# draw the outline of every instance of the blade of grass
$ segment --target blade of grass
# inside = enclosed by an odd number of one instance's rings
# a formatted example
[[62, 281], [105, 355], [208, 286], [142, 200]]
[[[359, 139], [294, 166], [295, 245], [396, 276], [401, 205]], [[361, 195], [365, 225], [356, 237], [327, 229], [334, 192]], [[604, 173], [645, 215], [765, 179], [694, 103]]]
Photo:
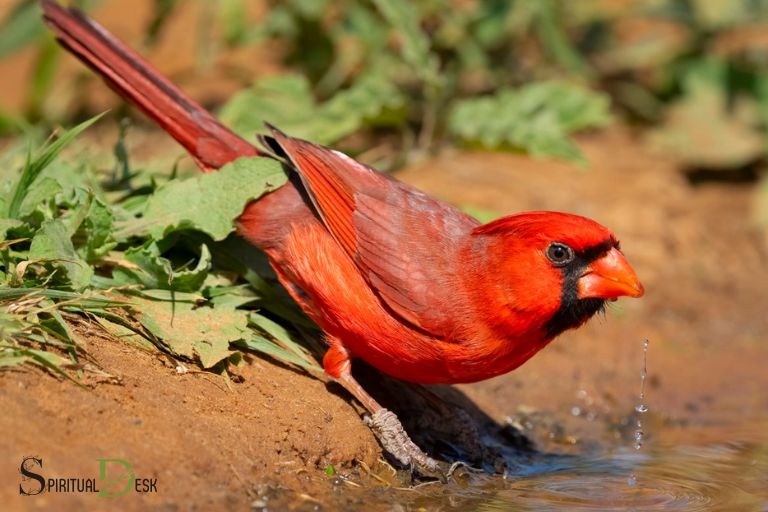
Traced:
[[66, 131], [54, 141], [45, 145], [39, 153], [33, 158], [28, 158], [27, 162], [23, 168], [21, 176], [14, 189], [11, 201], [8, 208], [7, 216], [10, 218], [18, 218], [20, 208], [23, 201], [27, 194], [30, 187], [45, 168], [55, 159], [62, 149], [75, 139], [82, 132], [101, 118], [105, 114], [100, 114], [83, 122], [71, 129]]
[[41, 288], [14, 288], [0, 287], [0, 300], [10, 300], [28, 296], [39, 295], [52, 299], [56, 299], [72, 301], [80, 306], [89, 308], [94, 307], [98, 308], [109, 307], [129, 306], [132, 302], [107, 298], [97, 294], [92, 295], [88, 295], [60, 290]]

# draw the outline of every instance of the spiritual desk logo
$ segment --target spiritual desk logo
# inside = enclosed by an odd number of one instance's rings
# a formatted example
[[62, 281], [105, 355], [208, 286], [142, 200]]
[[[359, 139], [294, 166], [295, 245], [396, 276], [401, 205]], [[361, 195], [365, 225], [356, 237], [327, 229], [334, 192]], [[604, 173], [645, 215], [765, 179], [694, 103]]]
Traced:
[[139, 493], [157, 492], [157, 478], [137, 478], [130, 463], [124, 459], [112, 458], [96, 459], [99, 466], [99, 473], [98, 482], [96, 478], [66, 477], [44, 478], [43, 473], [43, 459], [38, 456], [25, 456], [22, 461], [19, 470], [23, 478], [19, 486], [19, 494], [26, 496], [35, 496], [44, 492], [51, 493], [97, 493], [98, 497], [111, 498], [122, 496], [132, 491]]

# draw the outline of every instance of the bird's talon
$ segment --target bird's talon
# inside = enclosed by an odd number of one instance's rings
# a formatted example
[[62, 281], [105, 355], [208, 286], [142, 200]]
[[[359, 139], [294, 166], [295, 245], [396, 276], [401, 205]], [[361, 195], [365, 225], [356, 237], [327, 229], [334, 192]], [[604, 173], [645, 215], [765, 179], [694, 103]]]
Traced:
[[445, 472], [438, 461], [434, 460], [425, 453], [413, 442], [405, 431], [396, 415], [387, 409], [381, 408], [372, 415], [364, 417], [364, 421], [374, 433], [386, 451], [403, 465], [420, 474], [427, 476], [433, 476], [445, 481]]

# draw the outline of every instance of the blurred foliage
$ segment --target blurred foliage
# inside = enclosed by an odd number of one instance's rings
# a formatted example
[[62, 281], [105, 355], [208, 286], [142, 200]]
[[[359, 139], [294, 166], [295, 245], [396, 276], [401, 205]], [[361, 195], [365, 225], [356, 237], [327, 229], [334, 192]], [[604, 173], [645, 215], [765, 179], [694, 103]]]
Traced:
[[[355, 86], [357, 80], [389, 85], [395, 93], [388, 109], [373, 101], [366, 113], [355, 111], [359, 121], [342, 123], [351, 132], [362, 126], [392, 127], [415, 131], [417, 143], [424, 149], [447, 138], [473, 146], [516, 150], [579, 161], [582, 157], [568, 136], [576, 131], [607, 125], [609, 104], [627, 120], [652, 129], [652, 141], [693, 167], [730, 170], [764, 160], [768, 107], [768, 2], [757, 0], [582, 0], [575, 2], [548, 0], [488, 0], [364, 1], [292, 0], [271, 2], [264, 23], [249, 27], [236, 23], [230, 12], [244, 9], [244, 0], [228, 0], [222, 6], [232, 46], [277, 41], [284, 47], [284, 64], [303, 74], [313, 98], [332, 98]], [[247, 110], [245, 101], [227, 106], [225, 118], [232, 119], [231, 110]], [[334, 130], [323, 141], [328, 143], [346, 134], [344, 129]], [[259, 130], [256, 114], [246, 128]], [[325, 122], [314, 115], [306, 117], [321, 125]]]
[[[608, 124], [608, 97], [584, 86], [584, 79], [577, 74], [587, 67], [567, 40], [556, 3], [547, 1], [535, 2], [481, 1], [477, 2], [385, 0], [360, 1], [292, 0], [271, 3], [264, 24], [238, 31], [237, 42], [275, 40], [285, 46], [285, 65], [300, 71], [304, 79], [288, 78], [291, 82], [307, 84], [300, 88], [291, 88], [296, 99], [290, 105], [306, 104], [303, 129], [328, 144], [363, 127], [394, 129], [413, 136], [418, 149], [427, 149], [447, 138], [473, 146], [527, 151], [532, 154], [582, 161], [581, 153], [568, 137], [574, 131]], [[539, 36], [552, 53], [554, 65], [563, 64], [561, 72], [551, 74], [546, 82], [518, 88], [532, 78], [512, 51], [530, 35]], [[247, 131], [259, 130], [265, 118], [263, 81], [258, 81], [249, 95], [239, 95], [224, 107], [224, 119]], [[327, 98], [325, 108], [311, 109], [315, 97]], [[577, 120], [570, 110], [575, 106], [589, 111]], [[238, 123], [238, 112], [247, 112], [248, 124]], [[302, 131], [300, 115], [287, 120]], [[228, 1], [226, 9], [231, 9], [234, 0]]]
[[[768, 57], [768, 2], [760, 0], [582, 0], [575, 2], [548, 0], [366, 0], [269, 0], [261, 23], [248, 23], [248, 0], [184, 0], [203, 3], [219, 30], [205, 30], [202, 37], [217, 38], [214, 51], [275, 42], [288, 74], [255, 80], [253, 86], [234, 96], [221, 112], [225, 120], [245, 135], [261, 129], [264, 118], [293, 133], [329, 144], [367, 127], [408, 135], [423, 150], [448, 139], [469, 144], [579, 160], [580, 155], [567, 136], [575, 131], [606, 125], [608, 98], [627, 118], [656, 126], [658, 142], [695, 166], [739, 167], [765, 154], [755, 143], [756, 137], [764, 138], [768, 93], [765, 76]], [[40, 46], [28, 93], [27, 119], [39, 121], [53, 78], [58, 54], [39, 20], [39, 10], [33, 0], [18, 0], [0, 26], [0, 59], [34, 43]], [[154, 44], [183, 1], [179, 0], [155, 0], [144, 42]], [[562, 123], [561, 92], [590, 112], [577, 124]], [[707, 155], [698, 154], [704, 140], [716, 139], [733, 128], [737, 149], [722, 143], [707, 148]], [[17, 123], [0, 114], [0, 130]], [[691, 124], [713, 129], [691, 135]], [[86, 8], [94, 2], [76, 2]]]

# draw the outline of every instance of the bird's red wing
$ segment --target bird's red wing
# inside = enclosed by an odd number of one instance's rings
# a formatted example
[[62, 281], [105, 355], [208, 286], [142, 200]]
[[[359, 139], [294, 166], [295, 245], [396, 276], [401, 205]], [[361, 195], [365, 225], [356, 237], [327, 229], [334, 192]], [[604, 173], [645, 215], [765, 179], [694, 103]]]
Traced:
[[289, 158], [300, 176], [310, 197], [326, 227], [355, 262], [367, 281], [389, 308], [404, 320], [438, 337], [451, 337], [455, 317], [449, 309], [459, 282], [458, 254], [460, 242], [479, 223], [455, 208], [432, 198], [417, 190], [357, 162], [344, 154], [274, 131], [274, 139]]

